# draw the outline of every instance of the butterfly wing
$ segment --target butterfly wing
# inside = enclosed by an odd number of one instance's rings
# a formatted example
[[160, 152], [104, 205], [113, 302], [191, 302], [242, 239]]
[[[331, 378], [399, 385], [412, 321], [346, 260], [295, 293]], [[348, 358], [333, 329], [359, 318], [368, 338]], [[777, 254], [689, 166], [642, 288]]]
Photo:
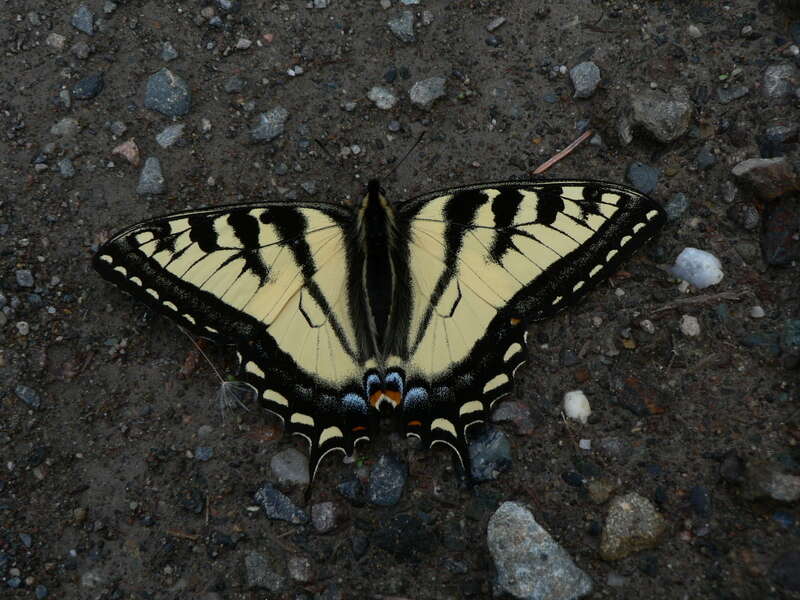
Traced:
[[180, 213], [139, 223], [120, 232], [98, 250], [94, 260], [95, 269], [105, 278], [198, 335], [238, 346], [242, 379], [255, 387], [264, 406], [282, 418], [288, 431], [306, 437], [311, 447], [311, 466], [315, 470], [323, 456], [336, 448], [351, 453], [358, 438], [367, 438], [375, 420], [363, 398], [364, 350], [349, 291], [353, 275], [348, 260], [351, 212], [333, 205], [267, 203], [230, 206]]
[[443, 443], [452, 447], [465, 466], [469, 463], [466, 434], [469, 425], [485, 421], [494, 403], [510, 392], [515, 371], [526, 359], [527, 324], [543, 319], [580, 299], [592, 287], [615, 272], [620, 263], [647, 240], [665, 223], [663, 208], [631, 188], [607, 183], [575, 180], [495, 183], [452, 189], [411, 200], [399, 207], [401, 230], [407, 243], [408, 273], [413, 299], [402, 331], [394, 332], [405, 340], [406, 389], [412, 392], [400, 409], [405, 431], [429, 444]]

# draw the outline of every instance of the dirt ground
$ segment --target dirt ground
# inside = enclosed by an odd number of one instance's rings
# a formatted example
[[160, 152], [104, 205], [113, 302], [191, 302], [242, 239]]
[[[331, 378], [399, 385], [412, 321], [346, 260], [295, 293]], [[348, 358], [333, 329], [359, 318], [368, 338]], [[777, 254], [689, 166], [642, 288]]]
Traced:
[[[786, 477], [800, 476], [797, 366], [776, 341], [790, 319], [800, 319], [797, 265], [769, 266], [759, 251], [762, 229], [741, 227], [724, 195], [733, 164], [764, 155], [759, 139], [770, 124], [798, 125], [797, 99], [781, 103], [759, 92], [765, 66], [783, 61], [794, 18], [767, 1], [565, 2], [425, 0], [406, 6], [396, 0], [308, 2], [87, 1], [96, 29], [90, 36], [70, 24], [79, 1], [20, 0], [2, 3], [0, 116], [4, 136], [0, 152], [0, 592], [3, 598], [190, 599], [323, 598], [488, 598], [499, 593], [486, 540], [487, 521], [502, 500], [523, 502], [594, 582], [593, 598], [800, 598], [798, 504], [748, 495], [747, 465], [779, 463]], [[520, 371], [514, 397], [529, 408], [534, 427], [524, 434], [510, 422], [497, 425], [511, 439], [513, 463], [507, 471], [472, 492], [460, 485], [447, 451], [413, 451], [391, 431], [361, 450], [354, 465], [329, 456], [320, 470], [311, 502], [334, 501], [340, 511], [334, 531], [321, 535], [311, 526], [270, 520], [254, 507], [253, 493], [271, 477], [270, 457], [288, 446], [306, 449], [299, 439], [282, 438], [279, 424], [257, 408], [229, 411], [223, 420], [214, 399], [219, 380], [178, 329], [103, 281], [89, 267], [93, 252], [109, 232], [145, 218], [191, 207], [270, 198], [307, 198], [341, 203], [359, 197], [366, 179], [386, 173], [424, 130], [427, 137], [382, 184], [396, 200], [456, 184], [521, 177], [579, 135], [578, 122], [588, 119], [604, 144], [585, 144], [547, 174], [624, 182], [628, 164], [636, 160], [661, 170], [653, 197], [662, 204], [683, 192], [690, 206], [611, 283], [558, 317], [531, 328], [530, 363]], [[600, 559], [598, 534], [608, 509], [569, 477], [576, 472], [652, 500], [669, 526], [657, 545], [615, 562]], [[617, 136], [617, 118], [631, 94], [685, 85], [693, 101], [689, 132], [666, 144], [638, 132], [627, 146]], [[385, 452], [395, 452], [410, 466], [401, 503], [390, 507], [352, 505], [337, 492], [337, 484], [368, 468]], [[167, 149], [154, 138], [174, 120], [144, 106], [146, 79], [165, 66], [186, 81], [192, 94], [182, 139]], [[710, 289], [683, 291], [665, 269], [685, 246], [705, 249], [720, 258], [726, 278]], [[299, 557], [308, 568], [274, 592], [249, 587], [244, 557], [255, 550], [281, 563]], [[139, 169], [111, 150], [132, 137], [142, 157], [159, 157], [167, 189], [163, 195], [137, 196]], [[425, 531], [391, 554], [374, 542], [379, 527], [398, 514], [424, 516]], [[587, 59], [601, 67], [602, 83], [589, 99], [574, 99], [567, 69]], [[255, 144], [248, 135], [257, 115], [280, 105], [290, 113], [282, 136]], [[587, 425], [562, 419], [560, 399], [570, 389], [584, 390], [594, 414]], [[436, 75], [446, 78], [446, 93], [426, 111], [409, 100], [413, 83]], [[407, 9], [414, 12], [415, 41], [401, 41], [386, 24]], [[380, 110], [366, 96], [373, 86], [391, 87], [399, 100], [392, 109]], [[578, 448], [578, 441], [612, 438], [625, 450], [615, 456]], [[91, 99], [75, 98], [75, 83], [102, 72], [103, 89]], [[714, 92], [730, 82], [749, 87], [748, 95], [723, 105]], [[226, 373], [236, 366], [231, 349], [209, 347], [210, 360]], [[765, 203], [745, 188], [736, 188], [736, 205], [755, 207], [763, 220]], [[77, 120], [78, 132], [62, 137], [50, 129], [65, 117]], [[689, 337], [679, 327], [684, 314], [698, 318], [701, 334]], [[696, 155], [706, 145], [714, 164], [698, 169]], [[245, 81], [241, 91], [224, 91], [234, 75]], [[174, 61], [161, 58], [165, 41], [178, 51]], [[214, 449], [206, 462], [194, 456], [200, 446]], [[373, 540], [357, 559], [353, 543]], [[752, 306], [764, 307], [764, 318], [750, 318]], [[490, 33], [486, 28], [496, 16], [506, 21]], [[781, 151], [797, 159], [792, 140]], [[652, 320], [653, 334], [636, 325]], [[290, 497], [302, 505], [302, 489]]]

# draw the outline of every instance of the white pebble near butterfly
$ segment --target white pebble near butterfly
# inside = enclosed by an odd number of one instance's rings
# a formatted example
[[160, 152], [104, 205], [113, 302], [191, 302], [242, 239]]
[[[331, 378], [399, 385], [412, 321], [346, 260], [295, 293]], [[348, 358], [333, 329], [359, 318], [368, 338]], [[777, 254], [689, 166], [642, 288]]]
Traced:
[[563, 407], [564, 413], [568, 418], [579, 421], [583, 424], [587, 423], [588, 418], [591, 413], [591, 408], [588, 399], [582, 390], [575, 390], [565, 393], [563, 401]]

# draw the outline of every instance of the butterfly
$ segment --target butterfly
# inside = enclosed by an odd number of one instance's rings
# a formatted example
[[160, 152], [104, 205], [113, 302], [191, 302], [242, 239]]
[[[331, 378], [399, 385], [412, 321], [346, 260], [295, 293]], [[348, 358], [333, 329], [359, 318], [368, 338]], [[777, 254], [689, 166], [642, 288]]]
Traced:
[[469, 479], [468, 433], [471, 426], [486, 421], [495, 403], [510, 394], [515, 373], [526, 362], [528, 324], [556, 314], [616, 271], [620, 263], [651, 238], [666, 221], [663, 209], [645, 195], [622, 185], [588, 180], [541, 180], [482, 183], [433, 192], [396, 204], [389, 201], [377, 180], [369, 181], [362, 202], [352, 207], [316, 202], [267, 201], [191, 210], [148, 220], [122, 230], [97, 250], [93, 265], [104, 278], [197, 335], [237, 347], [241, 379], [257, 391], [261, 406], [282, 418], [285, 430], [308, 440], [312, 479], [325, 455], [337, 449], [351, 456], [357, 443], [370, 439], [377, 432], [380, 410], [390, 407], [404, 433], [429, 446], [440, 443], [451, 447]]

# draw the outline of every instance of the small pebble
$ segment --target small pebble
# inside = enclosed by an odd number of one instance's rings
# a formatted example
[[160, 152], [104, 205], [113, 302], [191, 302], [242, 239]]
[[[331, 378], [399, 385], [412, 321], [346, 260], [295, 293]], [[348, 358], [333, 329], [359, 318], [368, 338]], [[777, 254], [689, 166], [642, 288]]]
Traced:
[[382, 455], [372, 468], [369, 479], [368, 496], [371, 503], [380, 506], [391, 506], [397, 504], [401, 498], [407, 477], [407, 467], [392, 455]]
[[765, 317], [765, 312], [762, 306], [757, 305], [750, 308], [750, 317], [754, 319], [759, 319]]
[[481, 435], [471, 440], [468, 447], [471, 463], [471, 474], [474, 481], [481, 482], [497, 479], [500, 473], [508, 470], [512, 464], [511, 445], [507, 436], [499, 429], [487, 427]]
[[579, 390], [564, 393], [563, 404], [563, 408], [565, 415], [569, 418], [580, 422], [586, 424], [591, 413], [591, 408], [588, 399], [583, 391]]
[[675, 276], [686, 281], [698, 289], [702, 289], [719, 283], [724, 276], [719, 259], [711, 253], [687, 246], [677, 257], [674, 266], [670, 268], [670, 272]]
[[20, 384], [15, 387], [15, 393], [18, 398], [31, 408], [38, 409], [41, 405], [41, 397], [36, 391], [29, 387], [21, 384]]
[[161, 60], [168, 62], [177, 59], [179, 55], [178, 51], [174, 47], [171, 42], [168, 41], [163, 43], [160, 56]]
[[506, 21], [506, 17], [498, 16], [489, 22], [486, 27], [487, 31], [493, 32], [502, 26]]
[[391, 32], [400, 40], [407, 43], [415, 42], [414, 23], [413, 13], [409, 10], [401, 12], [399, 15], [392, 17], [386, 22]]
[[633, 187], [644, 194], [650, 194], [656, 189], [660, 173], [658, 169], [637, 161], [630, 164], [626, 173], [626, 177]]
[[412, 87], [409, 94], [412, 103], [424, 109], [429, 109], [434, 102], [445, 95], [445, 79], [441, 77], [433, 77], [416, 82]]
[[688, 197], [683, 192], [677, 192], [668, 200], [664, 207], [668, 220], [673, 222], [678, 220], [686, 211], [690, 204]]
[[71, 91], [73, 97], [80, 100], [86, 100], [94, 98], [104, 89], [104, 79], [102, 73], [96, 73], [83, 78], [77, 82]]
[[283, 107], [278, 106], [265, 113], [261, 113], [257, 118], [256, 124], [250, 131], [250, 135], [253, 140], [269, 142], [283, 134], [285, 128], [285, 124], [289, 116], [288, 110]]
[[376, 107], [382, 110], [388, 110], [394, 107], [398, 101], [397, 96], [393, 93], [391, 89], [379, 86], [375, 86], [370, 89], [367, 95], [368, 99], [374, 103]]
[[167, 148], [173, 145], [182, 137], [185, 126], [185, 124], [181, 123], [169, 126], [164, 129], [158, 134], [156, 136], [156, 142], [163, 148]]
[[170, 117], [182, 116], [189, 112], [191, 104], [190, 90], [185, 81], [167, 68], [162, 68], [148, 78], [146, 86], [144, 104], [146, 108], [159, 112]]
[[34, 286], [34, 279], [33, 275], [31, 271], [27, 269], [18, 269], [15, 273], [17, 284], [21, 287], [27, 287], [29, 288]]
[[202, 462], [206, 462], [212, 458], [214, 453], [213, 448], [209, 447], [202, 446], [196, 448], [194, 454], [195, 459]]
[[86, 4], [81, 4], [71, 18], [71, 24], [80, 31], [88, 35], [94, 35], [94, 15]]
[[65, 178], [73, 178], [76, 172], [73, 164], [70, 158], [65, 157], [59, 160], [57, 164], [59, 169], [60, 175]]
[[112, 151], [112, 154], [120, 155], [126, 159], [129, 163], [135, 167], [138, 167], [140, 163], [140, 159], [139, 148], [133, 139], [130, 139], [115, 147]]
[[321, 502], [313, 505], [311, 509], [311, 518], [314, 528], [320, 533], [327, 533], [336, 527], [337, 521], [337, 515], [336, 504], [332, 502]]
[[683, 334], [689, 337], [695, 337], [699, 335], [701, 331], [699, 322], [696, 317], [689, 315], [682, 315], [680, 322], [680, 329]]
[[277, 489], [273, 484], [268, 482], [263, 484], [261, 488], [255, 493], [255, 500], [264, 510], [268, 518], [276, 520], [281, 520], [296, 524], [306, 523], [309, 520], [307, 514], [301, 509], [295, 506], [291, 500]]
[[156, 195], [164, 193], [165, 187], [165, 180], [163, 176], [159, 159], [155, 157], [148, 157], [146, 160], [141, 172], [137, 189], [137, 194], [142, 195], [147, 195], [151, 194]]
[[580, 63], [572, 68], [569, 72], [574, 89], [574, 98], [579, 99], [583, 99], [590, 98], [594, 93], [601, 80], [601, 73], [599, 67], [590, 61]]

